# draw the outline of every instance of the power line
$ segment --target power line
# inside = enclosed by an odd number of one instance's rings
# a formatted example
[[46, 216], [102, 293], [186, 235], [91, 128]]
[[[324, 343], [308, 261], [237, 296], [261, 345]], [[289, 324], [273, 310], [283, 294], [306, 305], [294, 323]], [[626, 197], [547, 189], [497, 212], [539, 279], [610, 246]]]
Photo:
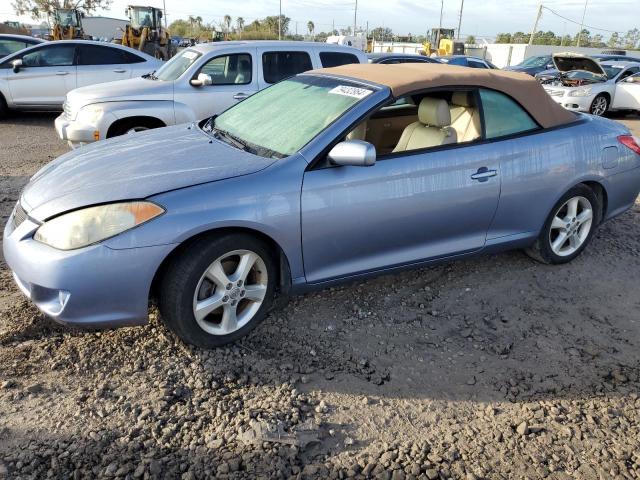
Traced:
[[[573, 23], [577, 25], [581, 25], [581, 22], [576, 21], [562, 15], [558, 13], [554, 10], [546, 6], [542, 5], [542, 8], [549, 11], [555, 15], [571, 23]], [[620, 33], [620, 31], [617, 31], [599, 28], [584, 24], [582, 24], [584, 28], [589, 28], [587, 29], [593, 30], [602, 31], [610, 33]]]

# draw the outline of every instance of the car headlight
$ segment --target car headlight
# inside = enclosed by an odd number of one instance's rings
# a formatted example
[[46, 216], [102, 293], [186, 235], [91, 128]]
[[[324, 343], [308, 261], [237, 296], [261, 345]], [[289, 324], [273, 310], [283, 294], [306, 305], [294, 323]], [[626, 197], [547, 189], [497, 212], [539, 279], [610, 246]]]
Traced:
[[576, 97], [580, 97], [589, 96], [591, 93], [591, 88], [583, 87], [582, 88], [578, 88], [574, 90], [569, 91], [568, 96]]
[[76, 116], [76, 120], [80, 123], [94, 124], [104, 112], [101, 106], [94, 105], [90, 105], [81, 108]]
[[61, 250], [68, 250], [77, 249], [112, 237], [144, 223], [162, 214], [165, 210], [154, 203], [146, 201], [133, 201], [89, 207], [64, 214], [49, 220], [39, 227], [34, 236], [35, 240]]

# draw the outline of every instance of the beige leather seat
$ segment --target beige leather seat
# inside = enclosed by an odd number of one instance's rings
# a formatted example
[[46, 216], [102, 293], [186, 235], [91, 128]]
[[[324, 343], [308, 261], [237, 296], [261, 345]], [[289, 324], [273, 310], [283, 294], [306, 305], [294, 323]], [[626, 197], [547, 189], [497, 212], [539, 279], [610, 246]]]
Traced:
[[451, 116], [449, 106], [445, 100], [427, 97], [424, 97], [419, 105], [418, 112], [418, 121], [410, 124], [405, 128], [393, 152], [398, 152], [426, 148], [455, 143], [457, 142], [457, 135], [455, 130], [450, 127], [451, 123]]
[[346, 140], [365, 140], [367, 131], [367, 121], [363, 121], [357, 125], [353, 130], [346, 135]]
[[475, 140], [481, 137], [481, 133], [480, 118], [478, 110], [475, 106], [471, 92], [454, 92], [452, 96], [451, 106], [450, 104], [451, 126], [456, 132], [459, 142], [466, 142]]

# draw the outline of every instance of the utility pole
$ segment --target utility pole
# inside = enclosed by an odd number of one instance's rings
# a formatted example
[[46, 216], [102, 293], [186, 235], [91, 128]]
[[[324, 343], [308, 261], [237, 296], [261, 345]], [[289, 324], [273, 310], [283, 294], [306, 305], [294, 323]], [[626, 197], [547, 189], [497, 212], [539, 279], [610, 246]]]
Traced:
[[542, 3], [540, 3], [538, 9], [538, 10], [534, 24], [531, 34], [530, 33], [529, 45], [532, 45], [533, 43], [534, 36], [536, 32], [538, 25], [540, 19], [542, 15], [542, 11], [543, 7]]
[[281, 40], [281, 34], [282, 30], [281, 26], [282, 14], [282, 0], [280, 0], [279, 3], [279, 8], [278, 27], [278, 40]]
[[581, 39], [584, 26], [584, 22], [587, 8], [588, 0], [585, 0], [585, 2], [582, 19], [580, 26], [580, 30], [578, 34], [577, 43], [576, 47], [580, 48]]
[[333, 18], [332, 23], [332, 35], [334, 35], [335, 29], [335, 21]]
[[357, 17], [357, 10], [358, 4], [357, 0], [355, 0], [354, 19], [353, 31], [353, 35], [354, 37], [356, 33]]
[[439, 27], [438, 32], [436, 38], [436, 47], [435, 45], [436, 50], [438, 50], [441, 36], [442, 25], [443, 13], [443, 8], [444, 0], [441, 0], [441, 6], [439, 23]]
[[163, 13], [165, 26], [165, 30], [167, 30], [168, 29], [167, 24], [166, 5], [166, 1], [164, 0], [163, 0]]
[[459, 15], [459, 19], [457, 35], [457, 38], [459, 41], [460, 37], [461, 23], [462, 19], [464, 3], [464, 0], [461, 0], [461, 5]]

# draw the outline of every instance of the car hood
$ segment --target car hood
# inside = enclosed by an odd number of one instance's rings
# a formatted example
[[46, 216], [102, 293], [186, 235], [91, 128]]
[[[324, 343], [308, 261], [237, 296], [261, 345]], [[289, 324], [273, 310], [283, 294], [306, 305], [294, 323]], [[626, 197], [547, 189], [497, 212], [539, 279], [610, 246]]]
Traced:
[[559, 71], [564, 73], [571, 71], [586, 71], [606, 78], [606, 74], [599, 63], [594, 59], [590, 57], [578, 54], [568, 53], [559, 53], [552, 56], [554, 64]]
[[128, 79], [96, 84], [78, 88], [71, 91], [67, 94], [67, 102], [76, 108], [90, 104], [106, 102], [123, 101], [158, 100], [173, 100], [173, 82], [168, 82], [139, 77]]
[[22, 193], [21, 202], [32, 218], [41, 221], [63, 212], [90, 205], [123, 200], [144, 198], [167, 191], [254, 173], [271, 165], [275, 160], [257, 156], [240, 150], [213, 138], [203, 132], [195, 125], [178, 125], [124, 136], [99, 142], [67, 153], [44, 167], [34, 175]]

